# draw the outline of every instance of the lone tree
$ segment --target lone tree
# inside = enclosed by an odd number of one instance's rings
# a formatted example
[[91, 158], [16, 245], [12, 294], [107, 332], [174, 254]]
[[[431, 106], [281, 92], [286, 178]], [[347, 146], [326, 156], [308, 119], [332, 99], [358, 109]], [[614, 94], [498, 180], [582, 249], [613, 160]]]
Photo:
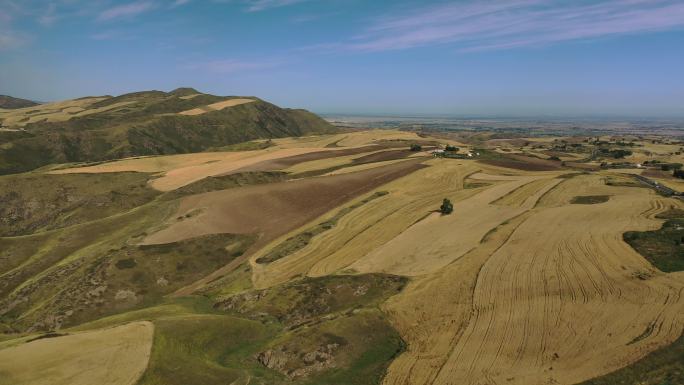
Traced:
[[445, 198], [444, 197], [442, 205], [440, 207], [440, 211], [443, 215], [447, 215], [452, 213], [453, 211], [453, 205], [450, 201], [449, 199]]
[[457, 147], [449, 145], [446, 145], [445, 151], [450, 152], [458, 152], [460, 149]]
[[411, 144], [410, 149], [412, 151], [416, 152], [421, 151], [422, 147], [418, 144]]

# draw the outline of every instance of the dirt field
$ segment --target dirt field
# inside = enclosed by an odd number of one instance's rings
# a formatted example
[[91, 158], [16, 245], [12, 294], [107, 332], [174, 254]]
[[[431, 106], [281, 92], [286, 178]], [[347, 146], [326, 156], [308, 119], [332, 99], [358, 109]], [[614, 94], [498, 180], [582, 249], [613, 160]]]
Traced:
[[527, 171], [548, 171], [560, 169], [560, 162], [548, 161], [550, 160], [536, 158], [529, 156], [513, 154], [510, 154], [505, 157], [509, 159], [496, 159], [482, 160], [483, 163], [494, 166], [517, 169]]
[[200, 115], [208, 112], [221, 110], [226, 108], [248, 103], [254, 102], [254, 99], [238, 98], [232, 99], [210, 104], [206, 106], [180, 112], [179, 114], [184, 115], [191, 116]]
[[45, 338], [0, 350], [0, 384], [7, 385], [135, 385], [146, 368], [150, 355], [153, 333], [153, 325], [149, 322], [136, 322], [117, 327], [88, 332], [82, 332], [54, 338]]

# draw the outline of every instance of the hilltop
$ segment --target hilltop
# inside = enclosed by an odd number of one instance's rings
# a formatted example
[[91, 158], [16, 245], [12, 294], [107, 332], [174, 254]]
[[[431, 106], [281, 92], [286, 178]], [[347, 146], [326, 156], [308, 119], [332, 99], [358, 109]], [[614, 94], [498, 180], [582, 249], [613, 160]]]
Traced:
[[87, 97], [0, 112], [0, 174], [23, 172], [54, 163], [95, 162], [134, 156], [175, 154], [199, 152], [256, 139], [265, 139], [335, 132], [335, 128], [317, 116], [305, 110], [282, 108], [255, 97], [219, 96], [201, 93], [191, 88], [180, 88], [170, 92], [156, 91], [143, 91], [114, 96]]
[[40, 104], [33, 101], [14, 97], [5, 95], [0, 95], [0, 109], [15, 109], [35, 106]]

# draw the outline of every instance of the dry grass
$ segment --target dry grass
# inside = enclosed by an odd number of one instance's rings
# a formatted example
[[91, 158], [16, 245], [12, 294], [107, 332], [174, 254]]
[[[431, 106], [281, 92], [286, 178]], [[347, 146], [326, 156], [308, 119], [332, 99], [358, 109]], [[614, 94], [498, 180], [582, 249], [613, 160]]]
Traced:
[[250, 103], [256, 101], [253, 99], [238, 98], [232, 99], [210, 104], [206, 106], [196, 108], [180, 112], [179, 114], [182, 115], [192, 116], [199, 115], [209, 112], [216, 111], [235, 106], [243, 104]]
[[136, 322], [112, 328], [72, 334], [54, 338], [45, 338], [0, 350], [0, 384], [7, 385], [135, 385], [146, 368], [150, 355], [153, 332], [153, 325], [149, 322]]
[[21, 127], [31, 123], [42, 121], [53, 122], [65, 121], [78, 116], [84, 116], [90, 114], [104, 111], [122, 106], [125, 103], [119, 103], [97, 109], [88, 109], [89, 106], [99, 101], [107, 99], [106, 97], [91, 97], [43, 104], [31, 107], [7, 110], [0, 110], [0, 120], [4, 126], [13, 127]]

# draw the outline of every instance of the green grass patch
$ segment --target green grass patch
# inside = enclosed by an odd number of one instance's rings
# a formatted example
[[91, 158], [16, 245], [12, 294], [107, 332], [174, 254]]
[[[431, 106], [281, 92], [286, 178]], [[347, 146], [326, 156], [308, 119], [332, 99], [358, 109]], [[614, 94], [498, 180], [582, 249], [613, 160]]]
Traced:
[[571, 199], [570, 203], [573, 204], [598, 204], [607, 202], [609, 200], [609, 196], [607, 195], [593, 195], [589, 196], [576, 196]]
[[219, 310], [256, 319], [273, 319], [290, 327], [296, 327], [313, 322], [320, 317], [335, 313], [341, 313], [365, 306], [376, 306], [383, 301], [401, 290], [406, 283], [406, 279], [401, 277], [383, 274], [364, 274], [366, 275], [334, 276], [328, 276], [316, 278], [307, 278], [266, 289], [241, 293], [219, 301], [215, 306]]
[[152, 353], [148, 368], [138, 384], [143, 385], [223, 385], [233, 383], [245, 383], [254, 375], [270, 381], [280, 381], [277, 375], [261, 367], [253, 357], [259, 348], [276, 335], [277, 327], [273, 325], [267, 325], [254, 321], [223, 315], [195, 315], [155, 320], [155, 333]]
[[641, 232], [635, 231], [627, 232], [623, 234], [623, 239], [639, 253], [661, 271], [665, 272], [684, 271], [684, 216], [679, 217], [681, 210], [671, 210], [660, 215], [661, 218], [668, 218], [659, 230]]
[[388, 194], [386, 191], [378, 191], [361, 201], [340, 210], [331, 218], [326, 221], [309, 228], [302, 232], [287, 239], [276, 246], [264, 256], [258, 258], [256, 262], [262, 264], [273, 262], [302, 249], [316, 236], [335, 227], [338, 221], [347, 214], [356, 209], [373, 200]]

